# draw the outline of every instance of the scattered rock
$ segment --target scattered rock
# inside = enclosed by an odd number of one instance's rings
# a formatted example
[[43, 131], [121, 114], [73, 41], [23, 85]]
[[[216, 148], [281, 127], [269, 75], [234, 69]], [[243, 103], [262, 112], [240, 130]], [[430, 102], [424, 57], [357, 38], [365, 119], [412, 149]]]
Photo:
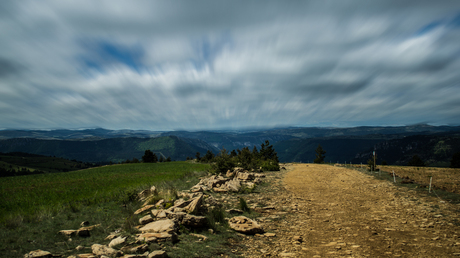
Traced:
[[165, 251], [161, 250], [157, 250], [152, 252], [148, 255], [148, 258], [166, 258], [168, 257]]
[[148, 210], [153, 208], [156, 206], [154, 205], [147, 205], [135, 211], [134, 214], [136, 215]]
[[160, 220], [153, 222], [147, 224], [139, 229], [142, 232], [156, 233], [167, 232], [173, 232], [176, 230], [176, 226], [173, 220], [167, 219], [163, 219], [165, 220]]
[[190, 203], [186, 206], [185, 205], [184, 210], [188, 213], [195, 213], [199, 208], [200, 207], [203, 196], [202, 194], [197, 197], [193, 198]]
[[122, 237], [120, 236], [116, 238], [111, 241], [108, 246], [111, 248], [115, 248], [115, 247], [124, 243], [125, 243], [126, 239], [126, 237]]
[[121, 248], [121, 251], [131, 253], [143, 253], [147, 251], [148, 251], [148, 246], [147, 244], [143, 244], [134, 247], [130, 247], [128, 246]]
[[255, 177], [253, 173], [238, 173], [237, 175], [237, 179], [241, 180], [242, 181], [250, 181], [254, 179]]
[[200, 240], [205, 241], [208, 239], [206, 236], [200, 234], [190, 233], [190, 235], [200, 238]]
[[207, 221], [206, 217], [202, 216], [198, 216], [187, 214], [183, 217], [181, 223], [185, 226], [196, 228], [199, 228], [204, 227], [207, 225]]
[[301, 243], [302, 241], [303, 243], [303, 238], [300, 236], [294, 236], [293, 239], [293, 241], [297, 241]]
[[118, 257], [122, 256], [122, 252], [109, 247], [104, 245], [97, 244], [93, 244], [91, 248], [92, 248], [92, 250], [93, 254], [101, 256], [103, 255], [111, 257]]
[[159, 242], [170, 241], [174, 243], [178, 240], [177, 236], [174, 232], [170, 233], [163, 232], [161, 233], [147, 233], [139, 234], [137, 238], [140, 241], [144, 241], [148, 243], [155, 242]]
[[250, 234], [263, 233], [263, 230], [261, 226], [256, 222], [244, 216], [239, 216], [231, 218], [228, 222], [230, 227], [231, 228], [238, 232], [246, 234]]
[[41, 250], [40, 249], [38, 250], [32, 251], [27, 254], [24, 255], [24, 258], [45, 258], [52, 257], [52, 254], [50, 252]]
[[149, 223], [153, 221], [153, 219], [151, 215], [147, 215], [139, 219], [139, 224], [144, 225]]

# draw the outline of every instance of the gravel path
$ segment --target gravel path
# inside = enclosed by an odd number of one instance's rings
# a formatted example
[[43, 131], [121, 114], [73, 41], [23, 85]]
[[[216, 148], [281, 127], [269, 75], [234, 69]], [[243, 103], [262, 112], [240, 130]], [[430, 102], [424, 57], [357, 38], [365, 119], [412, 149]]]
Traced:
[[261, 216], [257, 219], [270, 234], [245, 237], [239, 250], [246, 257], [339, 257], [343, 256], [354, 257], [445, 257], [460, 256], [460, 228], [459, 207], [446, 203], [435, 197], [422, 197], [413, 191], [403, 187], [396, 186], [389, 182], [379, 180], [358, 171], [326, 165], [308, 164], [288, 164], [284, 172], [270, 173], [267, 180], [271, 181], [270, 186], [263, 189], [261, 193], [253, 195], [249, 199]]

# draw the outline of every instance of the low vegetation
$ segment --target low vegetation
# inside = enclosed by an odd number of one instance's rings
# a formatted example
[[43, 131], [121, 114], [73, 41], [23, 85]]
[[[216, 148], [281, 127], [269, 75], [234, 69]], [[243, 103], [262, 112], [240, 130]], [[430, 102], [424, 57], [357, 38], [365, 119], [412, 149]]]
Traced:
[[[452, 203], [460, 203], [460, 177], [458, 176], [460, 173], [460, 169], [456, 168], [421, 167], [407, 166], [381, 166], [376, 166], [376, 171], [371, 171], [371, 175], [373, 175], [381, 179], [387, 180], [392, 182], [396, 181], [396, 184], [412, 188], [418, 190], [422, 193], [430, 194], [441, 198]], [[345, 165], [344, 166], [361, 171], [370, 172], [370, 169], [364, 165]], [[429, 193], [430, 178], [432, 185], [432, 192]]]
[[[3, 178], [0, 182], [0, 212], [1, 216], [0, 231], [0, 257], [21, 257], [29, 251], [44, 248], [53, 253], [63, 254], [75, 249], [78, 245], [89, 246], [93, 243], [102, 241], [110, 232], [126, 229], [129, 235], [129, 230], [139, 219], [131, 215], [141, 205], [137, 200], [138, 192], [148, 186], [157, 184], [159, 191], [187, 189], [198, 182], [198, 177], [206, 174], [210, 166], [206, 164], [195, 164], [187, 162], [170, 162], [166, 163], [147, 163], [115, 165], [65, 173], [33, 175], [29, 176]], [[62, 229], [77, 229], [82, 221], [89, 221], [92, 225], [97, 224], [102, 225], [91, 232], [91, 237], [75, 239], [69, 243], [68, 238], [57, 234]]]
[[195, 171], [201, 171], [208, 170], [210, 166], [206, 164], [194, 164], [185, 162], [151, 163], [128, 164], [107, 166], [65, 173], [32, 175], [25, 177], [13, 177], [3, 178], [0, 182], [0, 222], [5, 222], [16, 217], [20, 217], [27, 221], [34, 221], [38, 217], [45, 215], [50, 216], [66, 208], [74, 209], [82, 206], [122, 199], [137, 189], [163, 181], [169, 181], [179, 178]]
[[263, 171], [279, 171], [280, 169], [278, 156], [273, 147], [267, 139], [259, 149], [255, 146], [252, 151], [247, 147], [241, 149], [233, 150], [229, 153], [224, 147], [216, 157], [212, 152], [208, 150], [205, 156], [201, 157], [199, 151], [196, 155], [197, 161], [204, 163], [212, 163], [212, 171], [215, 173], [224, 173], [236, 167], [240, 167], [246, 170], [257, 170], [261, 169]]

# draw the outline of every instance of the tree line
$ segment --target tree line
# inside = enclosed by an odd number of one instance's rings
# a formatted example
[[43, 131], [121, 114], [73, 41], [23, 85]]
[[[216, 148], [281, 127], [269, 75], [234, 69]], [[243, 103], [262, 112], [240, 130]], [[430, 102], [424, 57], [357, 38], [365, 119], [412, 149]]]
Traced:
[[278, 156], [273, 147], [267, 139], [259, 149], [255, 146], [253, 147], [252, 151], [247, 147], [229, 152], [224, 148], [216, 155], [209, 150], [208, 150], [203, 157], [198, 151], [195, 156], [195, 157], [198, 162], [207, 163], [212, 163], [211, 167], [214, 173], [224, 173], [237, 167], [240, 167], [246, 170], [257, 170], [261, 169], [263, 171], [279, 171], [280, 169]]

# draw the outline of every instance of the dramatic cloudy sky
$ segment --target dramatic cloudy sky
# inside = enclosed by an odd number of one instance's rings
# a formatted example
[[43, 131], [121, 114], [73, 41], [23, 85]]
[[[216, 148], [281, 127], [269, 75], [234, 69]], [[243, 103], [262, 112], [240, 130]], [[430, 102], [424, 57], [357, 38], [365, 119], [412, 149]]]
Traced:
[[100, 127], [115, 129], [187, 130], [285, 126], [329, 126], [396, 125], [420, 123], [460, 125], [460, 0], [435, 0], [291, 1], [84, 1], [0, 1], [0, 128], [77, 128]]

